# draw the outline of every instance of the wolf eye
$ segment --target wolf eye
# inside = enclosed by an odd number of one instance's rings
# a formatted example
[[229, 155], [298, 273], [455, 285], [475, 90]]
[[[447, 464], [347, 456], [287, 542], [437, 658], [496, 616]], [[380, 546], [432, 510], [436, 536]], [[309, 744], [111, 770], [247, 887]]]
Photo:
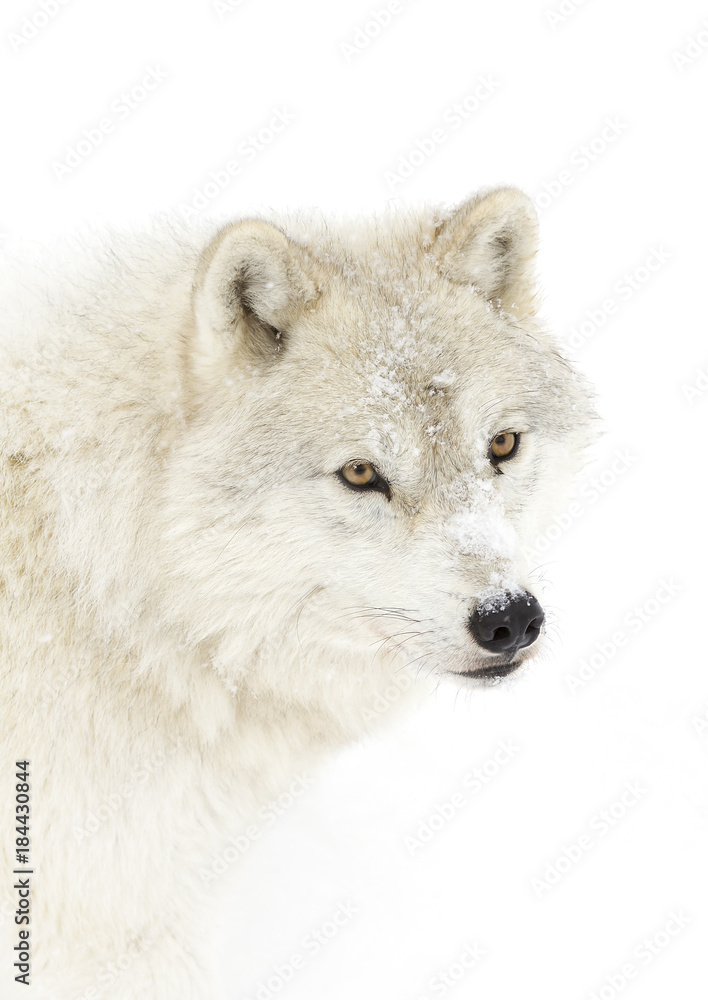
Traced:
[[517, 450], [520, 438], [520, 434], [510, 431], [506, 431], [495, 436], [492, 440], [490, 446], [490, 461], [495, 465], [514, 456]]
[[378, 473], [371, 463], [363, 461], [352, 461], [343, 466], [338, 473], [341, 480], [349, 487], [358, 490], [374, 490], [385, 493], [390, 500], [390, 489], [388, 484]]

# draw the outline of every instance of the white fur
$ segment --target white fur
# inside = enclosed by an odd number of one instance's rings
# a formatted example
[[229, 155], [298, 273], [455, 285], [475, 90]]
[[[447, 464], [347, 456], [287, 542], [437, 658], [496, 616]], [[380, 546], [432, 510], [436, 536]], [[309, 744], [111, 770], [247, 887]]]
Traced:
[[[56, 247], [50, 256], [4, 268], [8, 313], [0, 343], [0, 724], [4, 824], [13, 792], [8, 762], [30, 757], [33, 793], [33, 996], [198, 1000], [216, 996], [204, 940], [214, 919], [201, 917], [211, 897], [200, 872], [259, 807], [326, 751], [359, 737], [381, 714], [369, 709], [405, 677], [412, 678], [469, 671], [489, 661], [472, 639], [466, 621], [477, 600], [499, 589], [531, 586], [523, 552], [563, 498], [591, 432], [587, 389], [534, 319], [535, 217], [525, 196], [501, 188], [450, 211], [413, 211], [366, 221], [330, 222], [311, 216], [237, 222], [220, 230], [189, 231], [164, 221], [140, 236], [114, 234]], [[337, 477], [337, 470], [352, 459], [372, 461], [390, 481], [392, 494], [351, 492]], [[490, 439], [505, 429], [524, 432], [520, 453], [497, 475], [487, 458]], [[95, 832], [86, 832], [86, 819], [117, 794], [121, 805]], [[111, 981], [105, 964], [127, 954], [129, 968]], [[15, 833], [3, 829], [2, 871]], [[15, 926], [6, 919], [2, 929], [14, 943]]]

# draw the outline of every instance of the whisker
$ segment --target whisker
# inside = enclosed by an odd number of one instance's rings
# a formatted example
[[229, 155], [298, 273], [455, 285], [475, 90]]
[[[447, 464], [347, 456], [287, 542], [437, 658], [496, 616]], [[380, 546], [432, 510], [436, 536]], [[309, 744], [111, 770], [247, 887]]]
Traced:
[[380, 608], [376, 607], [360, 606], [345, 610], [345, 614], [338, 616], [337, 620], [344, 618], [371, 618], [384, 617], [419, 624], [421, 619], [410, 616], [418, 612], [411, 611], [407, 612], [408, 609], [392, 608]]

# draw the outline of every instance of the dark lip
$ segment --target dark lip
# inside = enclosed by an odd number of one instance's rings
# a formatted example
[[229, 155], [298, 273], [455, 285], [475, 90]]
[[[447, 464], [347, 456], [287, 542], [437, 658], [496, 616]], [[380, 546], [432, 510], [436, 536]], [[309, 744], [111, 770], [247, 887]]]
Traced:
[[459, 676], [477, 679], [499, 678], [506, 677], [520, 667], [523, 661], [519, 660], [511, 662], [495, 664], [472, 671], [461, 672]]

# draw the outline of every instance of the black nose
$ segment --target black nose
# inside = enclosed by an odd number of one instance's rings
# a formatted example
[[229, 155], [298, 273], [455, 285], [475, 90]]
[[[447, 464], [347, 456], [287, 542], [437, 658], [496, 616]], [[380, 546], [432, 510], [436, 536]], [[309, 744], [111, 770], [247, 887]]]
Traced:
[[537, 639], [544, 620], [544, 612], [538, 601], [528, 592], [516, 593], [500, 592], [480, 603], [476, 608], [469, 619], [469, 627], [477, 643], [484, 649], [494, 653], [512, 656], [519, 650], [530, 645]]

